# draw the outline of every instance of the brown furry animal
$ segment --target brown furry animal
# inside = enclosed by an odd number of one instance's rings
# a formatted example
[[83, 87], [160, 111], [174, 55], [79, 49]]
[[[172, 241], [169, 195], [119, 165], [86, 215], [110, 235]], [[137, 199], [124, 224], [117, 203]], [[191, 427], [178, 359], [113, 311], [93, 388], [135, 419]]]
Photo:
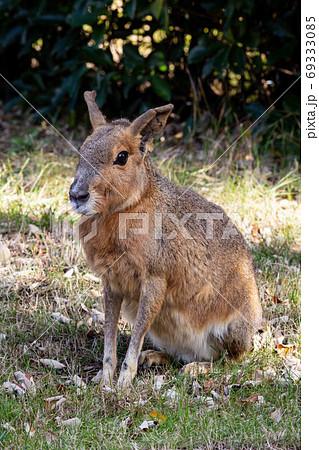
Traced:
[[260, 325], [262, 313], [249, 249], [240, 233], [220, 207], [208, 201], [193, 191], [177, 186], [161, 175], [149, 158], [154, 134], [162, 130], [173, 107], [169, 105], [149, 110], [131, 123], [124, 119], [106, 122], [95, 102], [95, 91], [83, 94], [88, 106], [93, 132], [82, 145], [79, 164], [69, 193], [72, 207], [86, 217], [80, 228], [80, 234], [89, 267], [102, 279], [105, 293], [105, 333], [102, 384], [108, 384], [112, 382], [117, 363], [116, 352], [117, 323], [121, 312], [134, 325], [128, 350], [120, 372], [118, 383], [122, 388], [129, 386], [137, 371], [138, 360], [146, 333], [158, 349], [187, 362], [216, 360], [226, 349], [235, 359], [250, 347], [252, 335]]

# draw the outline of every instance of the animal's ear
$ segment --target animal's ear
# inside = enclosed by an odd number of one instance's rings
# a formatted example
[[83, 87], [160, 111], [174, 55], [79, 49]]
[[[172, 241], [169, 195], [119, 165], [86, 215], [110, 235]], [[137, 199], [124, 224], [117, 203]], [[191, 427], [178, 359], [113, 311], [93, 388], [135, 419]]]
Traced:
[[96, 95], [96, 91], [88, 91], [84, 92], [84, 98], [87, 104], [91, 123], [93, 128], [94, 129], [101, 126], [105, 126], [107, 124], [105, 119], [103, 115], [99, 109], [95, 101]]
[[154, 149], [152, 143], [154, 134], [160, 132], [164, 127], [166, 123], [168, 117], [174, 107], [171, 103], [167, 105], [163, 106], [149, 110], [134, 120], [130, 126], [130, 130], [135, 137], [139, 134], [142, 136], [141, 146], [140, 148], [142, 153], [146, 154]]
[[134, 120], [130, 127], [131, 132], [135, 137], [138, 133], [144, 136], [148, 134], [150, 136], [156, 133], [161, 131], [164, 127], [166, 123], [168, 117], [174, 107], [171, 103], [167, 105], [163, 106], [149, 110]]
[[164, 128], [168, 117], [172, 111], [175, 105], [168, 104], [170, 105], [160, 106], [158, 108], [150, 109], [136, 119], [132, 123], [130, 126], [130, 130], [133, 136], [141, 135], [142, 137], [140, 148], [142, 154], [144, 159], [146, 155], [154, 150], [153, 141], [153, 136]]

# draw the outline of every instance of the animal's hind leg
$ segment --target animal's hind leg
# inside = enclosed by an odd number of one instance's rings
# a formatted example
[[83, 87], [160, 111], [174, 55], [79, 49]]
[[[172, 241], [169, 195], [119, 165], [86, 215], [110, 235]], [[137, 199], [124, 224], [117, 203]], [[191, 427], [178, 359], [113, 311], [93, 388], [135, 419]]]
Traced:
[[162, 352], [154, 350], [147, 350], [141, 352], [139, 357], [138, 366], [142, 368], [150, 368], [153, 364], [158, 365], [165, 364], [167, 365], [170, 361], [170, 359], [168, 355]]
[[238, 359], [251, 348], [252, 342], [252, 338], [253, 334], [258, 330], [254, 328], [254, 323], [250, 324], [248, 320], [241, 319], [230, 325], [227, 335], [224, 338], [224, 344], [229, 356], [234, 359]]

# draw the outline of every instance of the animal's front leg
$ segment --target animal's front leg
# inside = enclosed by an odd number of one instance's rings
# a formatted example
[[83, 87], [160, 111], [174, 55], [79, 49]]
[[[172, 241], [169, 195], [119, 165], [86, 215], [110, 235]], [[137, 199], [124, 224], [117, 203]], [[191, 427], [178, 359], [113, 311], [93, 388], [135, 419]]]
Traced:
[[162, 279], [158, 277], [152, 277], [146, 281], [142, 287], [138, 310], [131, 337], [130, 343], [121, 370], [118, 382], [118, 386], [123, 389], [129, 387], [137, 371], [138, 360], [145, 335], [159, 311], [160, 311], [164, 298], [166, 287], [166, 282]]
[[116, 350], [117, 332], [117, 327], [122, 301], [122, 297], [111, 292], [109, 294], [106, 287], [104, 287], [105, 320], [104, 329], [104, 345], [103, 368], [100, 382], [102, 386], [106, 385], [110, 386], [112, 382], [116, 368], [117, 362]]

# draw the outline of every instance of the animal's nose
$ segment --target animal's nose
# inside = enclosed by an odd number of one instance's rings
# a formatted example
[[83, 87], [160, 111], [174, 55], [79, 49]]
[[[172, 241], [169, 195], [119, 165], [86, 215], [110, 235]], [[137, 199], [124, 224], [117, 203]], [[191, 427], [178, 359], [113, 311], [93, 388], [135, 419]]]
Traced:
[[81, 203], [83, 204], [87, 202], [90, 196], [89, 192], [85, 189], [82, 187], [78, 187], [78, 183], [74, 182], [71, 186], [69, 192], [69, 194], [70, 200], [75, 202], [76, 203]]

